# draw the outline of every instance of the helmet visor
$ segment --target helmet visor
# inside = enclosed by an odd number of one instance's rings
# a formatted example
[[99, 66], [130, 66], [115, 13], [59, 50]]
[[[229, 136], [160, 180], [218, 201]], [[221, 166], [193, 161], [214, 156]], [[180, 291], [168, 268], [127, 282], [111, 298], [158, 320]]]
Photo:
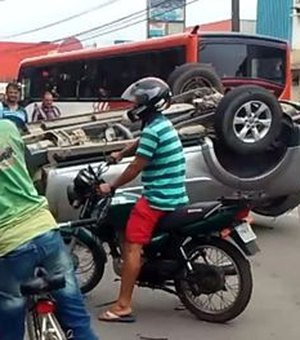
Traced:
[[124, 100], [132, 103], [137, 104], [136, 89], [136, 84], [134, 83], [135, 84], [131, 84], [123, 93], [121, 97]]

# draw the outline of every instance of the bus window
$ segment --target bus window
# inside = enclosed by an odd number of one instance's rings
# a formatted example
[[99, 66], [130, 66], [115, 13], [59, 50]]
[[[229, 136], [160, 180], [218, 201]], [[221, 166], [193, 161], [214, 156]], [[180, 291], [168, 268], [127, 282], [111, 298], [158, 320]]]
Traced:
[[71, 63], [58, 64], [55, 75], [56, 80], [57, 90], [58, 97], [64, 98], [75, 99], [78, 97], [78, 88], [80, 77], [82, 64], [79, 62], [73, 62]]
[[76, 63], [57, 65], [52, 65], [42, 66], [35, 68], [31, 67], [24, 70], [21, 75], [21, 80], [26, 86], [26, 95], [32, 98], [41, 98], [45, 91], [50, 91], [58, 97], [63, 98], [76, 99], [77, 95], [77, 88], [80, 66], [77, 61]]
[[284, 72], [285, 66], [285, 55], [286, 51], [284, 49], [260, 45], [236, 43], [208, 43], [210, 42], [200, 44], [199, 60], [203, 63], [208, 63], [212, 64], [221, 78], [231, 77], [252, 78], [260, 78], [266, 80], [275, 82], [284, 85], [285, 83], [285, 76]]
[[99, 80], [99, 76], [97, 73], [97, 65], [95, 61], [85, 60], [87, 61], [83, 61], [83, 66], [81, 70], [79, 88], [79, 94], [78, 92], [79, 99], [93, 99], [97, 98], [97, 83]]
[[139, 52], [114, 56], [110, 57], [106, 57], [94, 60], [87, 60], [84, 62], [83, 73], [80, 78], [79, 99], [98, 98], [99, 89], [104, 89], [110, 99], [119, 99], [124, 90], [133, 82], [141, 78], [149, 76], [156, 76], [166, 80], [175, 67], [185, 62], [185, 48], [182, 46], [154, 51]]

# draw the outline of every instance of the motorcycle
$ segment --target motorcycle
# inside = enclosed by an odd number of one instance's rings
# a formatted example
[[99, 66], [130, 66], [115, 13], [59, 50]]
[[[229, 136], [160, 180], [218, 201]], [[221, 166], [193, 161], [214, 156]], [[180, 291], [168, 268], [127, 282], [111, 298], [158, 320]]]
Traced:
[[[160, 220], [150, 243], [143, 250], [141, 271], [136, 283], [138, 286], [161, 290], [177, 295], [185, 307], [199, 319], [211, 322], [222, 323], [234, 319], [244, 311], [250, 301], [253, 283], [250, 264], [247, 257], [255, 254], [259, 249], [256, 242], [256, 236], [251, 227], [245, 220], [249, 213], [251, 200], [239, 197], [231, 197], [212, 202], [202, 202], [180, 208], [168, 214]], [[122, 265], [122, 246], [124, 238], [124, 230], [131, 210], [139, 196], [132, 193], [118, 190], [114, 195], [101, 196], [97, 190], [98, 185], [104, 182], [103, 175], [110, 165], [104, 163], [95, 171], [90, 167], [80, 170], [73, 182], [68, 188], [69, 203], [75, 208], [80, 209], [79, 220], [73, 223], [78, 227], [72, 229], [72, 223], [61, 229], [63, 237], [71, 252], [82, 292], [86, 293], [93, 289], [102, 279], [107, 261], [107, 257], [103, 244], [108, 244], [109, 254], [113, 260], [113, 268], [116, 275], [121, 277]], [[90, 254], [90, 260], [86, 260]]]

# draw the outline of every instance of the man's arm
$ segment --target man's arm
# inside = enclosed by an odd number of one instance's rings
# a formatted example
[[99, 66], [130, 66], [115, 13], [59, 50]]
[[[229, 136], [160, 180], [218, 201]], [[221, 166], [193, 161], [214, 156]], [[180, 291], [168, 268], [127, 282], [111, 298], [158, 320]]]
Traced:
[[39, 119], [39, 113], [40, 115], [39, 109], [36, 103], [35, 105], [32, 113], [31, 120], [33, 122], [37, 122]]
[[58, 106], [53, 106], [54, 108], [54, 110], [56, 118], [59, 118], [61, 115], [61, 111]]
[[138, 147], [139, 143], [139, 139], [138, 139], [132, 143], [128, 144], [124, 149], [120, 151], [122, 158], [124, 157], [128, 157], [134, 155]]
[[138, 149], [139, 140], [137, 140], [127, 145], [123, 150], [111, 153], [110, 157], [114, 159], [117, 162], [121, 161], [124, 157], [127, 157], [132, 156], [136, 153], [137, 147]]
[[135, 150], [135, 158], [131, 163], [119, 177], [111, 184], [100, 184], [100, 190], [104, 193], [109, 193], [111, 190], [111, 188], [116, 189], [128, 183], [137, 177], [140, 173], [146, 166], [153, 157], [157, 147], [159, 139], [156, 133], [148, 129], [144, 130], [139, 140], [136, 141], [125, 149], [123, 149], [122, 154], [127, 155]]
[[116, 189], [130, 182], [138, 176], [143, 169], [144, 169], [148, 162], [148, 159], [145, 158], [138, 155], [137, 154], [135, 158], [125, 170], [111, 185], [112, 188]]

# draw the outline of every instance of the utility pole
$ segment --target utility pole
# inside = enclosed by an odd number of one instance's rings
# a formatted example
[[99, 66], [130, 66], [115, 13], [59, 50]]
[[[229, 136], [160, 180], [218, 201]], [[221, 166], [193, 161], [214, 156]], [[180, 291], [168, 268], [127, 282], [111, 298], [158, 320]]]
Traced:
[[240, 30], [240, 0], [231, 0], [232, 10], [232, 31], [239, 32]]

